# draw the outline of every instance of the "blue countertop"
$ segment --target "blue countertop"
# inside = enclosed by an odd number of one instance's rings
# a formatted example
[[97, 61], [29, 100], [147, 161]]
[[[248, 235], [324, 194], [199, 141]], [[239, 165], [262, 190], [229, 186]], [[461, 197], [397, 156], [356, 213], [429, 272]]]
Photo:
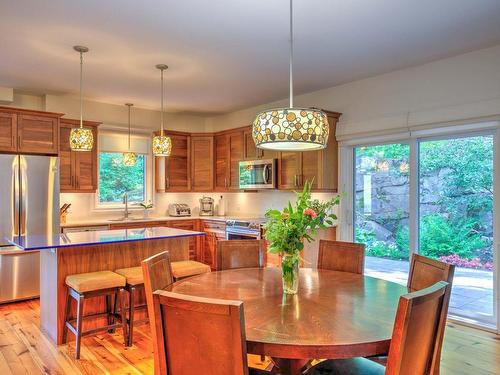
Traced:
[[38, 235], [18, 236], [11, 238], [7, 238], [12, 245], [24, 250], [39, 250], [57, 248], [64, 248], [105, 244], [163, 239], [206, 235], [205, 233], [164, 227], [154, 227], [150, 228], [141, 228], [99, 231], [89, 232], [78, 232], [54, 235], [50, 236], [44, 235]]

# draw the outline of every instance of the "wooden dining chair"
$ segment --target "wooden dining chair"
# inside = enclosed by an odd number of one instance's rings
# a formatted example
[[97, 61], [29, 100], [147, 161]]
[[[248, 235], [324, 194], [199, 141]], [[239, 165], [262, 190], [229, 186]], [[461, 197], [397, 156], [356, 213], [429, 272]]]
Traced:
[[348, 272], [359, 274], [364, 274], [365, 244], [328, 240], [320, 240], [317, 268], [320, 269]]
[[157, 345], [159, 352], [159, 375], [196, 375], [201, 374], [240, 375], [269, 373], [255, 369], [249, 371], [247, 359], [245, 329], [243, 307], [243, 303], [239, 301], [224, 300], [198, 297], [158, 290], [154, 294], [155, 325]]
[[242, 268], [260, 268], [264, 267], [265, 257], [264, 245], [262, 240], [222, 240], [217, 242], [217, 256], [216, 267], [217, 271]]
[[142, 265], [144, 284], [144, 289], [147, 305], [149, 320], [153, 342], [155, 373], [157, 375], [159, 370], [158, 366], [160, 362], [158, 356], [159, 351], [157, 346], [157, 341], [155, 337], [156, 332], [155, 325], [156, 327], [153, 298], [153, 293], [157, 290], [162, 290], [174, 282], [171, 266], [170, 258], [168, 250], [152, 256], [142, 261]]
[[452, 284], [455, 266], [417, 254], [412, 254], [410, 264], [408, 281], [407, 285], [410, 290], [420, 290], [428, 287], [439, 281], [445, 281]]
[[308, 375], [334, 374], [339, 375], [359, 374], [366, 375], [426, 375], [434, 373], [434, 366], [440, 365], [434, 361], [437, 347], [441, 345], [439, 333], [442, 327], [446, 324], [447, 306], [447, 299], [449, 298], [451, 285], [445, 281], [440, 281], [430, 287], [404, 295], [400, 299], [396, 315], [388, 358], [386, 367], [364, 358], [329, 360], [322, 362], [307, 371]]

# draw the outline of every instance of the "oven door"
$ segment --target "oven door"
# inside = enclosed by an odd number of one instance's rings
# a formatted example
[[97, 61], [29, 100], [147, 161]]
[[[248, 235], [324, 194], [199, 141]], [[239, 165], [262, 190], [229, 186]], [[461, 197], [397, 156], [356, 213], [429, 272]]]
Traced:
[[276, 163], [274, 159], [270, 159], [266, 160], [261, 160], [239, 161], [239, 189], [272, 189], [276, 187], [276, 169], [275, 167]]
[[259, 233], [255, 231], [250, 231], [231, 229], [226, 229], [226, 239], [229, 240], [257, 240], [261, 239], [260, 233]]

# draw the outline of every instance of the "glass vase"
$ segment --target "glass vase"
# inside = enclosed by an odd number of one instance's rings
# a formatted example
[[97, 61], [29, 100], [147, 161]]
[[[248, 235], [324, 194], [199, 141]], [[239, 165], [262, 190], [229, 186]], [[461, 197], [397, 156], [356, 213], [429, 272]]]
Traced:
[[282, 258], [281, 266], [282, 270], [282, 277], [283, 293], [288, 294], [297, 294], [299, 281], [299, 257], [285, 254]]

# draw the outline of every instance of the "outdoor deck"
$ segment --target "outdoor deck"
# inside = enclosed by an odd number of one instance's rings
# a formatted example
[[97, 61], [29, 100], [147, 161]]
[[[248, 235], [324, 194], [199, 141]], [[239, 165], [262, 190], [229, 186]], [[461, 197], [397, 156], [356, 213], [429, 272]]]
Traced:
[[[470, 322], [490, 327], [495, 327], [496, 323], [493, 308], [493, 301], [494, 297], [493, 288], [493, 272], [487, 271], [463, 268], [456, 268], [455, 270], [450, 307], [450, 314]], [[365, 274], [387, 280], [405, 284], [407, 283], [408, 262], [374, 257], [366, 257]]]

